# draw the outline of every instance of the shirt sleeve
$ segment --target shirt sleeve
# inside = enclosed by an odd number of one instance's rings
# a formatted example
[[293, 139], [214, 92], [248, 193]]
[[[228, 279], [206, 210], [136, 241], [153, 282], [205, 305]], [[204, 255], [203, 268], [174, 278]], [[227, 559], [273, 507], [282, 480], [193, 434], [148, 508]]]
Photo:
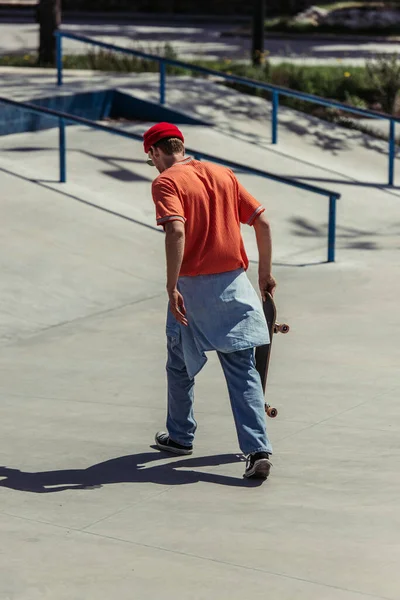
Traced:
[[253, 225], [256, 219], [259, 215], [265, 211], [265, 209], [237, 180], [238, 190], [239, 220], [242, 224]]
[[156, 217], [157, 225], [164, 226], [166, 222], [177, 221], [186, 222], [184, 211], [184, 208], [173, 183], [167, 179], [158, 179], [153, 182], [152, 189], [152, 195], [156, 210]]

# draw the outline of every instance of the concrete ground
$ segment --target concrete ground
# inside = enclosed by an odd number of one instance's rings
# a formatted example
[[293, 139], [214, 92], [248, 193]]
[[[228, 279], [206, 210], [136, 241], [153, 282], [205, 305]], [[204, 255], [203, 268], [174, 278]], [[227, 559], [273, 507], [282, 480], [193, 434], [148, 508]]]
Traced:
[[[74, 126], [68, 129], [68, 184], [57, 184], [57, 131], [0, 137], [1, 232], [0, 239], [0, 400], [1, 404], [0, 439], [0, 598], [18, 600], [89, 598], [163, 598], [309, 600], [397, 599], [400, 593], [399, 432], [400, 365], [398, 299], [400, 291], [399, 192], [381, 187], [385, 174], [384, 148], [299, 117], [295, 130], [295, 114], [282, 113], [279, 146], [269, 145], [268, 107], [249, 100], [247, 118], [239, 96], [226, 95], [226, 104], [207, 87], [199, 107], [208, 105], [214, 128], [183, 127], [189, 146], [330, 187], [344, 194], [338, 205], [337, 263], [325, 264], [327, 199], [239, 172], [240, 179], [267, 207], [274, 233], [274, 271], [279, 283], [277, 299], [279, 318], [291, 324], [291, 333], [274, 340], [268, 395], [280, 415], [267, 423], [274, 450], [271, 478], [262, 486], [245, 482], [222, 372], [213, 355], [197, 381], [196, 412], [199, 428], [193, 457], [172, 459], [150, 447], [155, 433], [165, 421], [164, 332], [165, 309], [163, 236], [154, 227], [150, 185], [154, 172], [144, 164], [141, 144]], [[244, 235], [251, 260], [257, 259], [252, 231], [246, 227]], [[177, 87], [169, 101], [183, 103], [184, 89]], [[189, 109], [196, 90], [188, 88], [185, 109]], [[255, 284], [257, 275], [254, 261], [248, 273]], [[139, 132], [148, 124], [128, 125]], [[153, 93], [149, 77], [147, 95]]]
[[[90, 19], [63, 19], [63, 30], [99, 40], [152, 53], [158, 53], [166, 43], [170, 43], [183, 61], [195, 58], [248, 60], [251, 55], [251, 38], [233, 34], [238, 27], [229, 22], [225, 23], [219, 20], [215, 23], [197, 23], [188, 16], [186, 22], [169, 22], [165, 15], [146, 22], [136, 22], [124, 17], [121, 22]], [[266, 35], [265, 48], [269, 53], [272, 63], [291, 62], [302, 64], [329, 64], [364, 65], [367, 60], [377, 55], [399, 53], [400, 42], [381, 39], [375, 37], [351, 40], [349, 35], [344, 39], [339, 38], [328, 39], [307, 37], [294, 39]], [[19, 19], [14, 22], [3, 21], [0, 25], [0, 55], [31, 53], [37, 51], [39, 26], [33, 19]], [[67, 53], [87, 52], [90, 47], [71, 40], [64, 40], [64, 46]]]

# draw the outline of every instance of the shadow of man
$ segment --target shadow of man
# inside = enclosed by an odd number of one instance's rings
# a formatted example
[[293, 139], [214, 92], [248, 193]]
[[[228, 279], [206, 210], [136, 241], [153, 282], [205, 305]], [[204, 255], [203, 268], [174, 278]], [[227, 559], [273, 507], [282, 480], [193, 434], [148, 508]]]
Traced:
[[211, 472], [196, 471], [195, 468], [210, 467], [244, 461], [243, 457], [235, 454], [216, 455], [176, 460], [161, 464], [151, 464], [157, 461], [166, 460], [170, 455], [157, 451], [115, 458], [92, 466], [85, 469], [73, 469], [38, 472], [25, 472], [15, 469], [0, 466], [0, 486], [20, 491], [38, 493], [51, 493], [72, 490], [94, 489], [107, 484], [128, 483], [155, 483], [161, 485], [178, 485], [189, 484], [203, 481], [216, 484], [231, 486], [253, 486], [261, 483]]

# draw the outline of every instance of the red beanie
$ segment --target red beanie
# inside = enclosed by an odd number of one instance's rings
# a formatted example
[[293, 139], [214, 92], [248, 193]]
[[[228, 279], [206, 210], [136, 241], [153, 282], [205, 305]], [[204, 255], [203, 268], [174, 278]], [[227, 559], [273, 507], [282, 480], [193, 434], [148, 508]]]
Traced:
[[144, 141], [144, 150], [147, 155], [151, 147], [162, 139], [167, 138], [177, 138], [184, 142], [184, 137], [181, 131], [174, 125], [166, 122], [162, 122], [153, 126], [143, 135]]

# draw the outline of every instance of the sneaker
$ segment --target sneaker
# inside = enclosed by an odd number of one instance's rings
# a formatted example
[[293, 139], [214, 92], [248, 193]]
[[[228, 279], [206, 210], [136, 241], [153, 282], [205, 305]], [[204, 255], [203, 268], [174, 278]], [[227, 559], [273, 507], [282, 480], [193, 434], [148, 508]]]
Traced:
[[155, 442], [158, 448], [165, 451], [179, 455], [189, 455], [193, 453], [193, 446], [185, 446], [173, 441], [166, 432], [158, 432], [155, 437]]
[[269, 475], [272, 464], [269, 459], [270, 455], [265, 452], [257, 452], [249, 455], [247, 459], [246, 468], [244, 475], [244, 477], [248, 478], [259, 479], [267, 479], [268, 475]]

